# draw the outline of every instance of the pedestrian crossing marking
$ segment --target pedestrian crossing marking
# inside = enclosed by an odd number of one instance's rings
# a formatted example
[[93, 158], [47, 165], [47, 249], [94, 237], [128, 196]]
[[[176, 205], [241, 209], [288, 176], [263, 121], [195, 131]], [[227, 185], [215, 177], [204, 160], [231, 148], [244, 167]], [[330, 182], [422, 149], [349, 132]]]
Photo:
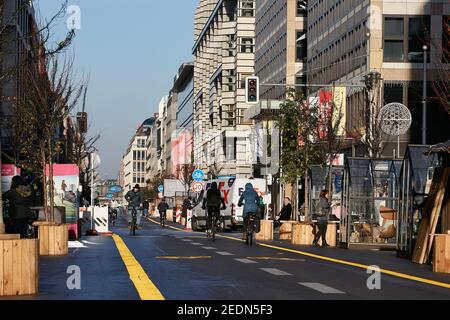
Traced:
[[130, 278], [139, 294], [141, 300], [165, 300], [165, 299], [159, 290], [150, 279], [142, 267], [133, 255], [120, 236], [115, 233], [112, 237], [115, 243], [121, 257], [128, 271]]
[[333, 288], [319, 283], [300, 283], [298, 284], [309, 288], [324, 294], [344, 294], [346, 293], [339, 290]]
[[287, 258], [269, 257], [247, 257], [247, 259], [256, 260], [269, 260], [280, 261], [297, 262], [304, 262], [307, 260], [303, 259], [299, 259]]
[[213, 257], [209, 256], [187, 256], [183, 257], [179, 256], [163, 256], [159, 257], [156, 257], [156, 259], [174, 260], [195, 260], [206, 259], [210, 259]]
[[292, 274], [288, 273], [278, 269], [274, 268], [261, 268], [261, 270], [271, 274], [273, 275], [280, 276], [292, 276]]

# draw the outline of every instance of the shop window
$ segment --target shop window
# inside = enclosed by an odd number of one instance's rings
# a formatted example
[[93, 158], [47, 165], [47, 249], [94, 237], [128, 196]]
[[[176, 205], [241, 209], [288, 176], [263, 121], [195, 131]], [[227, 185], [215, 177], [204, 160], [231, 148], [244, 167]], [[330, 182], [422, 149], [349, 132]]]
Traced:
[[442, 57], [443, 63], [450, 63], [450, 15], [446, 15], [448, 16], [443, 16], [443, 24], [442, 41], [443, 55]]

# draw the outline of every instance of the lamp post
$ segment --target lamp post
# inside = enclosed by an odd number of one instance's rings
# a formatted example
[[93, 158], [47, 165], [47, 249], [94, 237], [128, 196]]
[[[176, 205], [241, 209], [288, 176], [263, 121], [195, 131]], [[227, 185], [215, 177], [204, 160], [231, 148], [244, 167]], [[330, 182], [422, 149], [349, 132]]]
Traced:
[[427, 61], [427, 52], [428, 48], [425, 44], [423, 47], [423, 60], [424, 58], [423, 67], [423, 90], [422, 109], [422, 144], [425, 145], [427, 144]]

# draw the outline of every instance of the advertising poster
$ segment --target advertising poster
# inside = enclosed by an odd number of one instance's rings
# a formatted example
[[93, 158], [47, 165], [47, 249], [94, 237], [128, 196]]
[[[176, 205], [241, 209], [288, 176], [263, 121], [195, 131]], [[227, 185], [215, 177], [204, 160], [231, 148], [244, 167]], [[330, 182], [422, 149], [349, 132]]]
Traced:
[[[69, 226], [69, 233], [72, 238], [77, 236], [78, 208], [77, 194], [79, 185], [79, 169], [76, 165], [70, 164], [55, 164], [53, 167], [54, 195], [55, 206], [65, 208], [66, 222]], [[49, 166], [47, 166], [47, 177], [49, 177]]]
[[1, 181], [2, 193], [4, 193], [10, 189], [11, 183], [13, 177], [21, 174], [21, 170], [13, 165], [9, 164], [2, 164], [1, 167]]

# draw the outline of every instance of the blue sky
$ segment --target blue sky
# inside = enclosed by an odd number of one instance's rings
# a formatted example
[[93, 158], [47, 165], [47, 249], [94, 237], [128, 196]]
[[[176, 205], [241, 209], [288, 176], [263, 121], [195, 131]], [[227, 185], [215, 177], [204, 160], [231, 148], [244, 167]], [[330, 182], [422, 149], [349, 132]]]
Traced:
[[[172, 0], [166, 1], [142, 0], [69, 0], [69, 5], [77, 5], [81, 10], [81, 28], [77, 33], [73, 47], [69, 52], [74, 54], [78, 75], [89, 75], [90, 83], [87, 103], [92, 133], [101, 133], [102, 137], [97, 145], [102, 159], [101, 173], [104, 178], [117, 178], [120, 161], [134, 132], [141, 122], [155, 113], [161, 97], [168, 94], [174, 77], [179, 67], [183, 62], [192, 60], [191, 49], [193, 45], [193, 17], [198, 0]], [[64, 1], [60, 0], [37, 0], [35, 4], [41, 17], [49, 19], [58, 10]], [[53, 34], [54, 41], [61, 38], [66, 31], [66, 17], [57, 21]]]

